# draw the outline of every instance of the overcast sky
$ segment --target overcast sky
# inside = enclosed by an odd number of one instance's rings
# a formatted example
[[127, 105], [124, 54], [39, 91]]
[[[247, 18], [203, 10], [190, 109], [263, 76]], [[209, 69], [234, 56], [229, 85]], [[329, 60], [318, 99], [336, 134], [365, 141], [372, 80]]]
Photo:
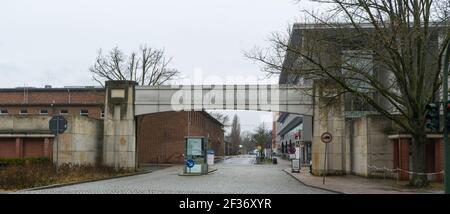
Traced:
[[[87, 68], [95, 61], [98, 49], [108, 50], [116, 46], [128, 53], [143, 44], [156, 48], [164, 48], [167, 55], [173, 57], [171, 66], [181, 71], [181, 77], [192, 79], [195, 73], [221, 83], [255, 83], [264, 76], [260, 71], [259, 66], [243, 56], [243, 52], [258, 46], [262, 47], [267, 46], [267, 39], [272, 32], [283, 31], [299, 19], [301, 4], [295, 4], [295, 0], [129, 0], [76, 0], [71, 1], [53, 0], [2, 0], [0, 7], [0, 88], [23, 86], [42, 87], [48, 84], [54, 87], [94, 85]], [[242, 117], [243, 129], [253, 129], [255, 124], [264, 121], [271, 121], [271, 113], [249, 112], [236, 112]]]

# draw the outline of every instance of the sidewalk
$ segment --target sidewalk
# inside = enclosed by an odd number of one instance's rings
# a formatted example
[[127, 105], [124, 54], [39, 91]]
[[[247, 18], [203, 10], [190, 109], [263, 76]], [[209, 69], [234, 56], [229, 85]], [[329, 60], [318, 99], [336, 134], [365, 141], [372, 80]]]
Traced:
[[443, 194], [444, 190], [438, 190], [429, 188], [425, 189], [411, 189], [404, 186], [407, 183], [403, 181], [398, 183], [396, 180], [390, 179], [366, 178], [352, 175], [342, 176], [330, 176], [325, 178], [325, 184], [323, 184], [323, 177], [319, 176], [314, 176], [309, 173], [309, 168], [303, 167], [299, 173], [292, 173], [290, 168], [285, 168], [284, 171], [303, 184], [307, 186], [323, 189], [338, 193], [349, 194]]

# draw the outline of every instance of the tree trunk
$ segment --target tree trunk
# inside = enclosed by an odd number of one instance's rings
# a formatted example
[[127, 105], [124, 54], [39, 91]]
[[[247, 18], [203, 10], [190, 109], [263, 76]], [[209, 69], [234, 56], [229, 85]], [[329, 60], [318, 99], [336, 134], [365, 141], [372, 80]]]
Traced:
[[410, 146], [412, 157], [412, 170], [414, 173], [411, 180], [410, 181], [410, 185], [416, 187], [422, 187], [428, 185], [427, 176], [423, 174], [415, 174], [418, 173], [425, 173], [426, 171], [426, 133], [425, 133], [423, 128], [421, 129], [416, 129], [417, 131], [413, 136], [412, 143], [411, 148]]

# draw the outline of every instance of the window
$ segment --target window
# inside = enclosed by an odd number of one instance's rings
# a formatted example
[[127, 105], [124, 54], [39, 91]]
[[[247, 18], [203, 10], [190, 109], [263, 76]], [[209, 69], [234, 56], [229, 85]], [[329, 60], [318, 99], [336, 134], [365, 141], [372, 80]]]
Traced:
[[87, 109], [84, 109], [80, 110], [80, 116], [88, 116], [88, 110]]
[[105, 113], [103, 109], [100, 114], [100, 118], [104, 118], [104, 115]]
[[372, 90], [369, 80], [367, 76], [373, 76], [373, 58], [372, 53], [368, 51], [358, 50], [346, 50], [342, 52], [342, 73], [348, 82], [348, 83], [354, 90], [362, 92], [368, 92]]
[[68, 110], [62, 109], [64, 110], [60, 110], [60, 114], [68, 114]]
[[6, 109], [1, 109], [0, 111], [0, 115], [4, 115], [8, 114], [8, 110]]
[[20, 115], [24, 115], [28, 114], [28, 113], [27, 109], [21, 109], [19, 112]]
[[[364, 93], [370, 97], [374, 98], [375, 93], [369, 79], [370, 76], [374, 77], [373, 62], [373, 56], [370, 51], [358, 50], [344, 50], [342, 53], [342, 74], [346, 79], [347, 82], [352, 89], [356, 91]], [[345, 97], [345, 108], [347, 116], [358, 116], [363, 112], [372, 110], [371, 106], [362, 98], [348, 93]]]
[[48, 110], [46, 109], [41, 109], [40, 112], [41, 115], [48, 115]]

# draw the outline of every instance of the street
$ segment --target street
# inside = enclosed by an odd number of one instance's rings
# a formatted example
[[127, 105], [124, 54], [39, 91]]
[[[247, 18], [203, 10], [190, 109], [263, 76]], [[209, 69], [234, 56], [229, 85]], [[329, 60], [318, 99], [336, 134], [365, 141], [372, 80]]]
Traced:
[[231, 164], [246, 165], [250, 165], [255, 163], [255, 156], [253, 155], [238, 155], [240, 156], [235, 156], [231, 158], [227, 159], [222, 162], [224, 164]]
[[212, 166], [216, 171], [208, 175], [200, 176], [181, 176], [177, 175], [182, 171], [182, 166], [175, 166], [155, 171], [150, 173], [133, 176], [67, 186], [64, 187], [22, 192], [16, 193], [25, 193], [88, 194], [123, 194], [129, 193], [160, 194], [164, 193], [171, 194], [203, 194], [207, 193], [228, 194], [315, 194], [331, 193], [326, 191], [305, 186], [281, 170], [289, 167], [288, 162], [280, 160], [278, 165], [254, 165], [254, 156], [248, 155], [230, 158]]

